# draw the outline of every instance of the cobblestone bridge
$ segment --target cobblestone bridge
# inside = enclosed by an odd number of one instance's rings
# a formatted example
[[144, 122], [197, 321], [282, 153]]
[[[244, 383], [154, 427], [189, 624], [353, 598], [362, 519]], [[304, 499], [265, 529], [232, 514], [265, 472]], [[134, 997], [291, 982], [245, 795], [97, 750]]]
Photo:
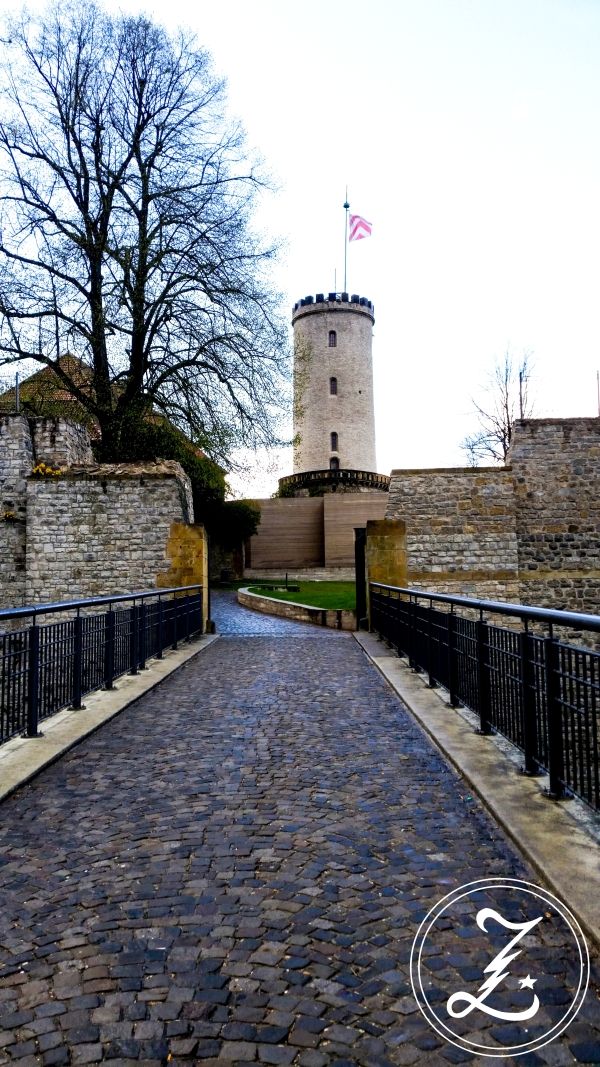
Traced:
[[[119, 1065], [263, 1063], [317, 1067], [386, 1067], [391, 1064], [489, 1063], [442, 1041], [426, 1024], [411, 995], [408, 966], [412, 938], [430, 905], [452, 887], [492, 873], [537, 879], [411, 718], [349, 634], [327, 632], [246, 612], [222, 594], [214, 610], [223, 636], [164, 683], [4, 803], [0, 820], [0, 1063], [78, 1065], [107, 1060]], [[591, 991], [580, 1014], [563, 1037], [541, 1050], [507, 1063], [600, 1063], [600, 1018], [596, 996]], [[431, 987], [453, 973], [458, 983], [478, 979], [489, 958], [467, 928], [461, 953], [432, 955], [428, 963]], [[557, 963], [555, 946], [552, 966], [544, 979], [546, 1017], [559, 1010], [568, 961]], [[483, 1014], [464, 1031], [496, 1024]]]

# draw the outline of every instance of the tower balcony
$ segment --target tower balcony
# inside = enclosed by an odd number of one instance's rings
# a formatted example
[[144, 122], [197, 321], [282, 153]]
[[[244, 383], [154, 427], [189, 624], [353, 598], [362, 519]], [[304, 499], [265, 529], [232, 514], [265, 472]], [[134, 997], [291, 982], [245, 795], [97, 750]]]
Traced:
[[323, 469], [296, 473], [279, 479], [279, 496], [295, 496], [308, 491], [309, 495], [320, 495], [324, 492], [389, 492], [390, 477], [385, 475], [367, 471], [348, 469]]

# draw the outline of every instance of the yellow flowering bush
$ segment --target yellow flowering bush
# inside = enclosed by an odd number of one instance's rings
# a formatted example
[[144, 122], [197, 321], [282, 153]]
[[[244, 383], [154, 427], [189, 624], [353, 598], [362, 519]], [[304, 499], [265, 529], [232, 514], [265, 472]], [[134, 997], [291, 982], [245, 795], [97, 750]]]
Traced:
[[32, 473], [42, 475], [58, 475], [61, 473], [60, 469], [53, 469], [49, 466], [44, 463], [45, 462], [41, 462], [36, 466], [34, 467]]

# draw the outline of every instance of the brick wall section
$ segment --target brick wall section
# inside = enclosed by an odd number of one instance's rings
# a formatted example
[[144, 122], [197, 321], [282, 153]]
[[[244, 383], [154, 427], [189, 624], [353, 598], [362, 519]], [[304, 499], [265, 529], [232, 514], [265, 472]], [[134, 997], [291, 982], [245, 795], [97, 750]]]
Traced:
[[[370, 308], [337, 301], [324, 302], [299, 308], [293, 317], [296, 343], [294, 433], [298, 440], [294, 452], [294, 472], [329, 469], [331, 456], [338, 456], [341, 468], [376, 472], [375, 432], [372, 361], [372, 336], [373, 314]], [[338, 432], [338, 452], [331, 451], [331, 432]], [[337, 347], [329, 348], [329, 333], [333, 329], [337, 336]], [[330, 395], [330, 377], [337, 377], [337, 395]]]
[[518, 562], [514, 491], [511, 471], [504, 468], [450, 468], [392, 471], [388, 507], [384, 518], [404, 520], [406, 528], [408, 582], [412, 587], [490, 599], [513, 600], [518, 598]]
[[526, 420], [515, 425], [509, 457], [514, 483], [520, 578], [520, 598], [522, 602], [560, 609], [597, 613], [600, 609], [600, 419], [596, 418]]
[[172, 524], [193, 521], [190, 483], [179, 464], [165, 461], [160, 463], [115, 466], [99, 465], [94, 468], [74, 468], [60, 476], [34, 476], [29, 479], [27, 489], [27, 602], [34, 603], [92, 597], [152, 588], [163, 583], [161, 579], [173, 566], [166, 550]]
[[69, 419], [54, 417], [41, 417], [29, 419], [33, 442], [35, 464], [43, 462], [50, 466], [64, 468], [79, 464], [84, 465], [94, 463], [88, 432], [84, 427]]
[[23, 415], [8, 415], [0, 417], [0, 603], [5, 608], [22, 606], [25, 598], [26, 542], [26, 480], [31, 471], [33, 463], [33, 450], [28, 420]]

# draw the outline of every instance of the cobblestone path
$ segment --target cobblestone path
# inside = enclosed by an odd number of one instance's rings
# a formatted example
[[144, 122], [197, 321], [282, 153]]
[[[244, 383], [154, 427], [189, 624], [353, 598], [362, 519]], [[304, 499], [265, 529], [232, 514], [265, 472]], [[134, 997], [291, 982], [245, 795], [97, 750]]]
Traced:
[[[426, 738], [350, 636], [240, 613], [226, 596], [214, 605], [224, 628], [250, 631], [221, 638], [155, 690], [9, 799], [0, 809], [0, 1063], [129, 1065], [257, 1063], [306, 1067], [385, 1067], [392, 1064], [486, 1063], [441, 1040], [427, 1025], [410, 994], [408, 964], [412, 938], [428, 907], [453, 887], [489, 873], [535, 878]], [[592, 992], [566, 1035], [537, 1053], [507, 1062], [516, 1064], [600, 1062], [599, 1003]], [[430, 985], [478, 980], [489, 957], [469, 929], [446, 932], [462, 938], [460, 954], [435, 954], [429, 958]], [[555, 962], [545, 980], [544, 1018], [559, 1012], [571, 962]], [[464, 1031], [495, 1025], [484, 1016]], [[263, 623], [274, 629], [261, 637]]]

